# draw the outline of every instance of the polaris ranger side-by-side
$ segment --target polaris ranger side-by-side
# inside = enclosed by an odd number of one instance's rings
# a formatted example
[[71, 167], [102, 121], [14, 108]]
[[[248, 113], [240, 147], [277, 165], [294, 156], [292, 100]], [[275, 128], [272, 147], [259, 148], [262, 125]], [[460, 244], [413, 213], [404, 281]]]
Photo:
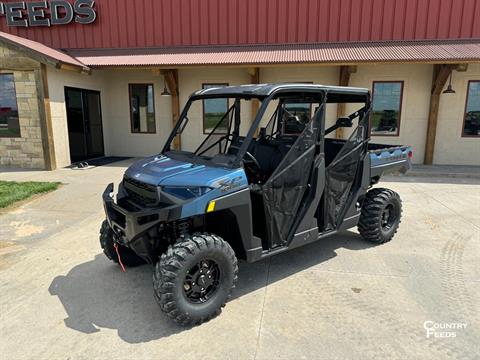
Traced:
[[[384, 173], [396, 171], [405, 172], [410, 169], [411, 147], [369, 144], [370, 93], [367, 89], [303, 84], [264, 84], [204, 89], [192, 94], [160, 154], [136, 162], [127, 169], [115, 199], [113, 184], [108, 185], [103, 195], [106, 219], [101, 228], [100, 243], [107, 257], [122, 265], [131, 266], [148, 263], [155, 266], [153, 280], [155, 298], [163, 311], [180, 324], [199, 324], [215, 316], [225, 304], [237, 280], [237, 258], [253, 262], [323, 238], [358, 225], [359, 233], [365, 240], [380, 244], [391, 240], [398, 228], [402, 210], [399, 195], [391, 190], [379, 188], [370, 189]], [[333, 126], [326, 128], [326, 107], [332, 103], [346, 103], [346, 108], [356, 109], [350, 116], [337, 119]], [[208, 118], [211, 127], [199, 145], [193, 143], [201, 129], [200, 114], [207, 101], [214, 115]], [[347, 140], [334, 139], [333, 134], [337, 128], [352, 128]], [[174, 138], [182, 134], [183, 150], [173, 150]], [[254, 119], [250, 118], [252, 101], [259, 101], [260, 107]]]

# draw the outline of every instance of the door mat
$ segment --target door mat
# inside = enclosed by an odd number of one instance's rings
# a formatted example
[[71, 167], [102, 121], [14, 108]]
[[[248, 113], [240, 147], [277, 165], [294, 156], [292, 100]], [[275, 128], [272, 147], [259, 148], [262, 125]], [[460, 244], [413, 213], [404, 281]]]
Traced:
[[106, 156], [108, 157], [104, 157], [87, 160], [73, 164], [70, 167], [73, 169], [85, 169], [106, 165], [117, 162], [125, 160], [131, 159], [131, 157], [124, 157], [110, 156]]

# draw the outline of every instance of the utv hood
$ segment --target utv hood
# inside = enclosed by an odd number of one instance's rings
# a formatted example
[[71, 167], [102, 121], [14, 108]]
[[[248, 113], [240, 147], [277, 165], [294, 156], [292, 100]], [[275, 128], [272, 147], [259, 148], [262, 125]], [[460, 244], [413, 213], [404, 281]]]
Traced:
[[131, 165], [126, 171], [125, 175], [136, 180], [149, 184], [157, 186], [159, 185], [182, 186], [186, 185], [218, 187], [222, 180], [231, 180], [233, 175], [241, 177], [240, 183], [248, 184], [245, 174], [242, 168], [234, 169], [214, 167], [175, 160], [163, 155], [159, 155], [140, 160]]

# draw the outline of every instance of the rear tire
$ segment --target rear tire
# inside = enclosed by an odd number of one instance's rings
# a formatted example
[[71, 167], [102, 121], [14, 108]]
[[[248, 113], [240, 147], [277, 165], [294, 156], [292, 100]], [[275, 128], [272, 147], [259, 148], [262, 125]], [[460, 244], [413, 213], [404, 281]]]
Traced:
[[[114, 247], [114, 235], [113, 231], [110, 227], [107, 220], [104, 220], [101, 226], [100, 231], [100, 244], [106, 257], [116, 263], [119, 263], [118, 257], [116, 251]], [[143, 259], [136, 255], [134, 251], [126, 247], [119, 244], [118, 249], [122, 262], [125, 266], [132, 267], [141, 265], [146, 263]]]
[[402, 207], [400, 196], [395, 192], [391, 190], [383, 188], [375, 188], [368, 192], [362, 206], [361, 214], [358, 226], [359, 232], [364, 239], [371, 242], [379, 244], [385, 243], [391, 240], [397, 231], [401, 221]]
[[155, 268], [153, 279], [154, 295], [162, 311], [176, 322], [182, 325], [197, 325], [207, 321], [220, 314], [222, 308], [230, 297], [232, 291], [235, 287], [238, 276], [238, 268], [236, 256], [230, 245], [220, 237], [212, 234], [202, 233], [191, 234], [180, 239], [163, 253]]

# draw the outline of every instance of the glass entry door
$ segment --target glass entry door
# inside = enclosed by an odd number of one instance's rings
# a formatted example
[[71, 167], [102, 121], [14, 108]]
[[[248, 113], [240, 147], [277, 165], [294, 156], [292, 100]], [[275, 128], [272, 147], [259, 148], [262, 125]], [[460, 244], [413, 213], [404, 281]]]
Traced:
[[103, 156], [104, 150], [101, 111], [100, 92], [91, 90], [65, 87], [65, 97], [69, 137], [70, 154], [71, 162], [73, 163]]

